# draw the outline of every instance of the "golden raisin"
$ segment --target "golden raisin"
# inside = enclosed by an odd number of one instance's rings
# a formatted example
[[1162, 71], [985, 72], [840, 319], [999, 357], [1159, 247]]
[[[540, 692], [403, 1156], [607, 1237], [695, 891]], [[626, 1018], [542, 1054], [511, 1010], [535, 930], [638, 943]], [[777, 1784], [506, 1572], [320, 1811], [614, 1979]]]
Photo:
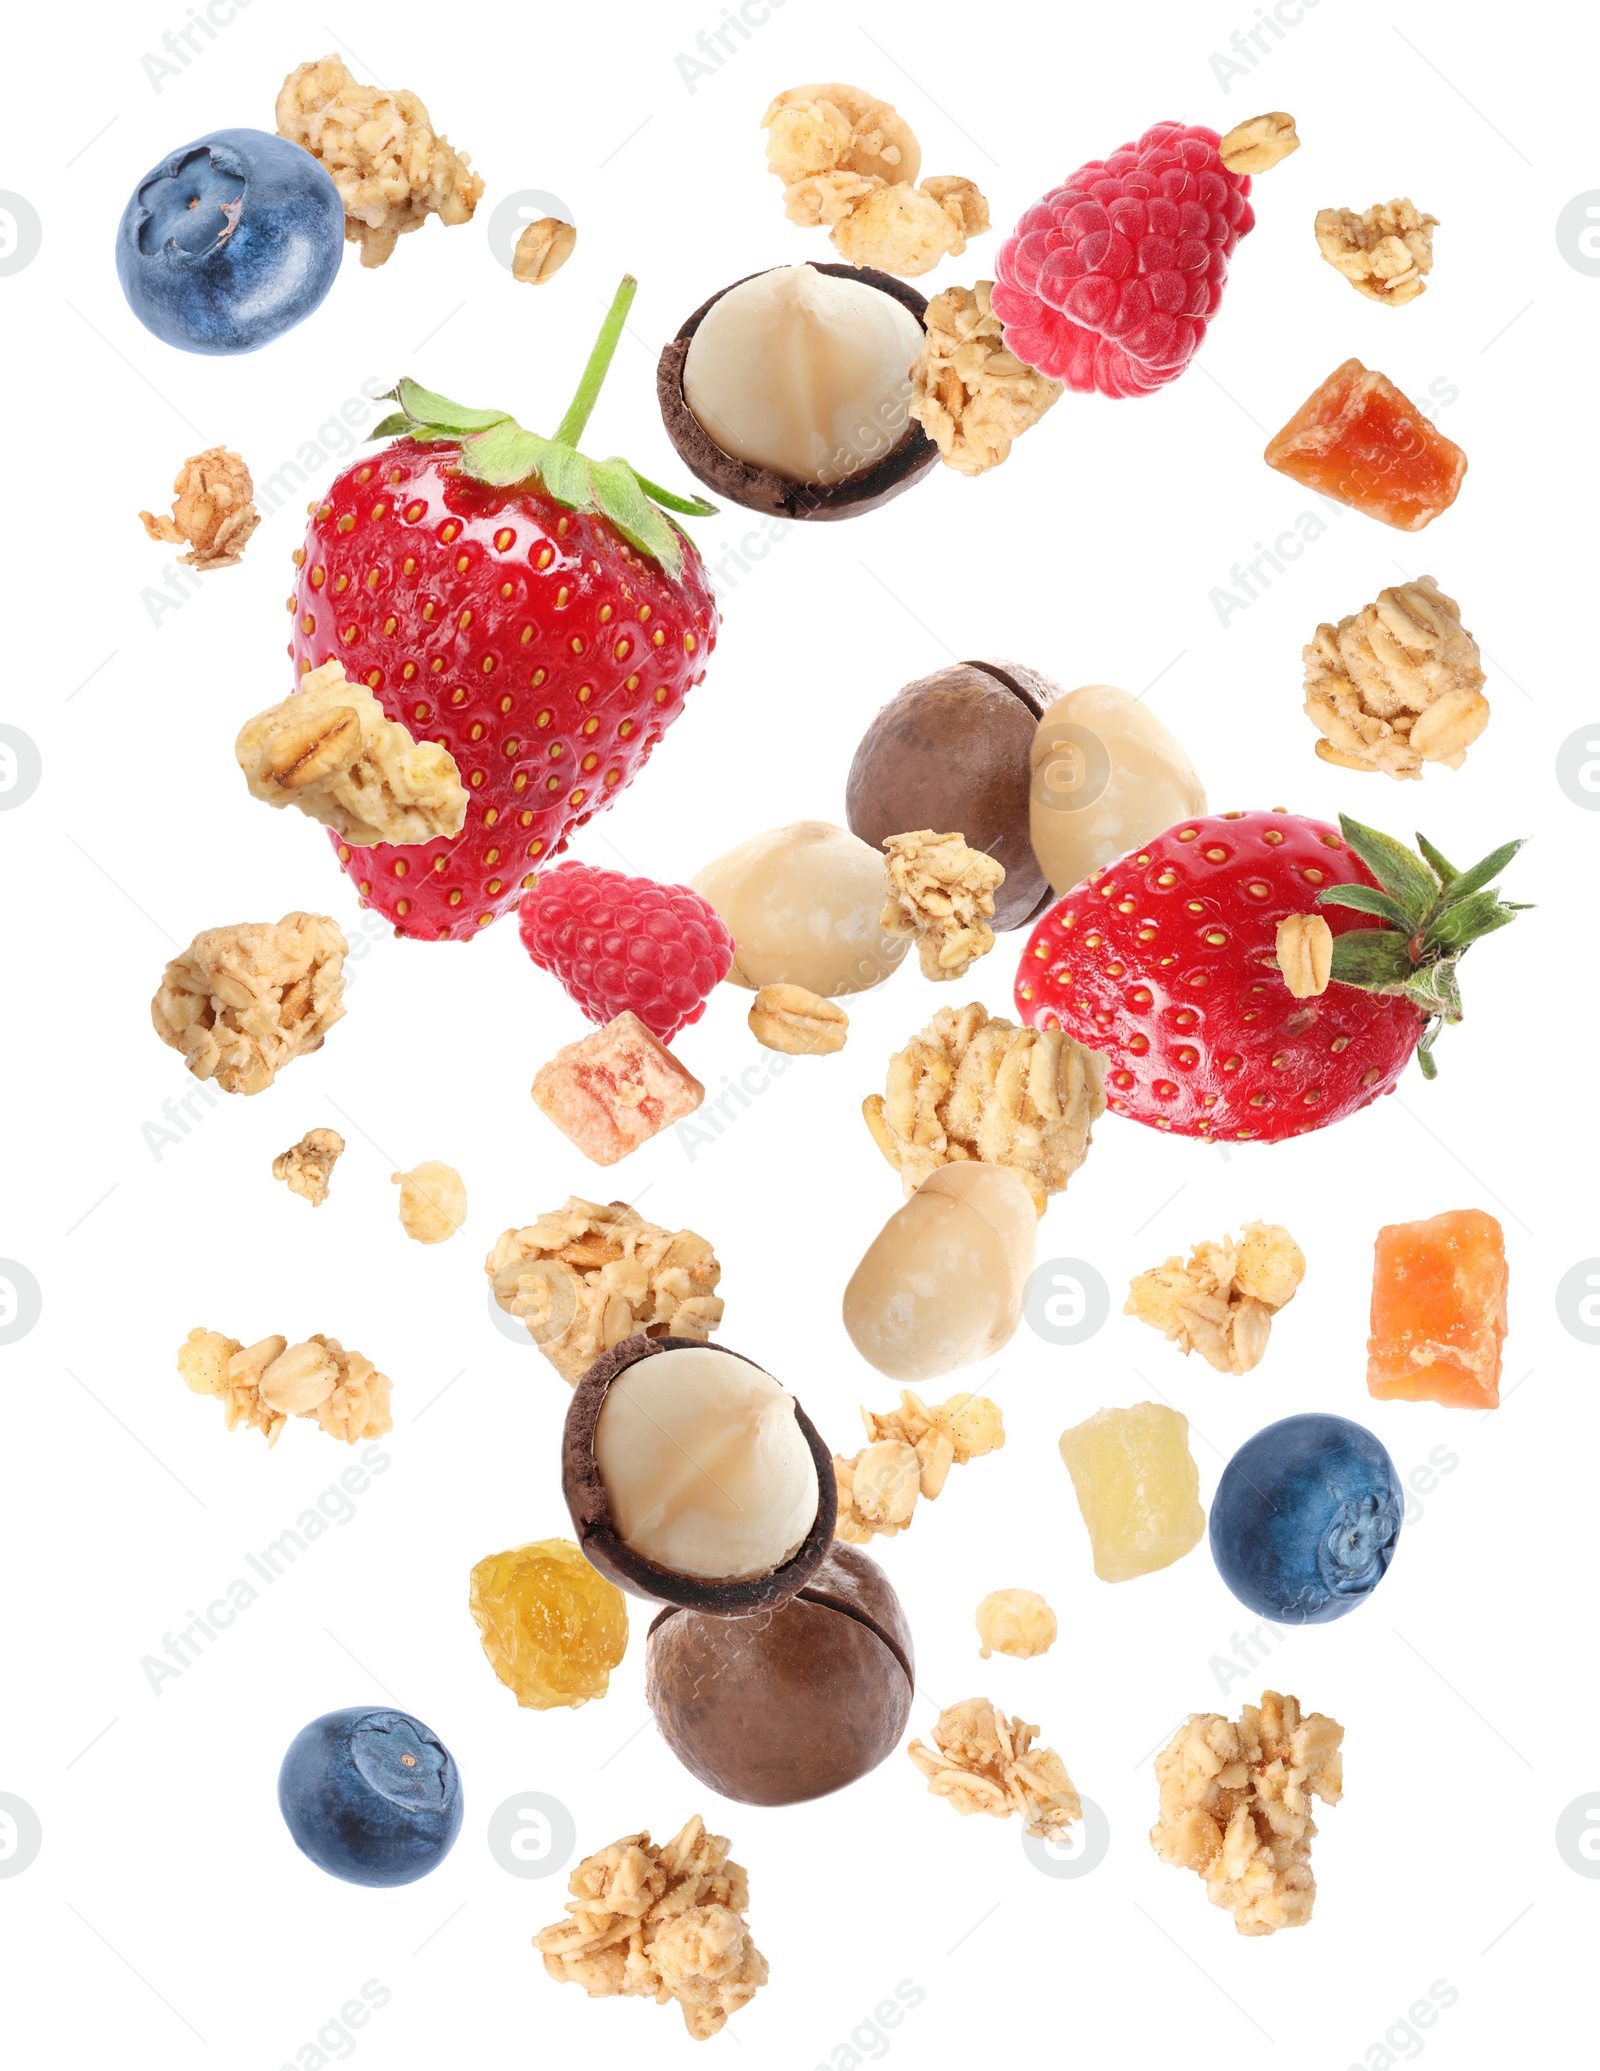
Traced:
[[624, 1594], [594, 1569], [574, 1542], [558, 1538], [539, 1541], [484, 1558], [471, 1571], [469, 1605], [486, 1655], [499, 1679], [515, 1694], [519, 1705], [533, 1709], [575, 1708], [607, 1692], [610, 1671], [622, 1661], [629, 1636]]

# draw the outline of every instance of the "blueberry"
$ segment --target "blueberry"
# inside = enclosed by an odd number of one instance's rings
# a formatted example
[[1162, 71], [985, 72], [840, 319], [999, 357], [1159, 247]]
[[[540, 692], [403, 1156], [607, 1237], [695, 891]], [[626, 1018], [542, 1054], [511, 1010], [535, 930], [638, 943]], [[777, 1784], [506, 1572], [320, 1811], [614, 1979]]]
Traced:
[[463, 1795], [456, 1763], [438, 1738], [416, 1718], [395, 1710], [354, 1707], [326, 1713], [303, 1728], [288, 1748], [278, 1778], [279, 1806], [298, 1848], [328, 1874], [366, 1886], [394, 1886], [412, 1882], [433, 1870], [451, 1850], [463, 1818]]
[[331, 177], [305, 149], [274, 135], [246, 128], [217, 131], [171, 153], [139, 182], [122, 215], [117, 234], [116, 267], [126, 300], [139, 320], [162, 341], [186, 351], [216, 355], [255, 351], [300, 322], [322, 303], [340, 267], [344, 237], [343, 204]]
[[1221, 1477], [1210, 1515], [1210, 1545], [1217, 1569], [1234, 1595], [1254, 1612], [1281, 1624], [1325, 1623], [1343, 1616], [1365, 1599], [1386, 1574], [1400, 1531], [1405, 1498], [1388, 1451], [1366, 1427], [1331, 1414], [1309, 1413], [1285, 1418], [1260, 1430], [1235, 1452]]

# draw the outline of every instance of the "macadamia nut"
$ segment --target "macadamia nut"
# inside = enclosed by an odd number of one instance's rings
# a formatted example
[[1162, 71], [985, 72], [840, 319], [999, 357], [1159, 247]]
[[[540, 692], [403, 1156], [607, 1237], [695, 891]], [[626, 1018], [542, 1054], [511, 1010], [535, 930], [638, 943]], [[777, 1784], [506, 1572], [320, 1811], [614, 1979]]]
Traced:
[[714, 907], [735, 939], [735, 956], [727, 981], [756, 991], [771, 985], [797, 985], [825, 999], [867, 990], [890, 976], [906, 953], [910, 938], [890, 935], [881, 922], [889, 884], [884, 856], [842, 828], [820, 821], [803, 821], [750, 838], [702, 870], [691, 883]]
[[769, 1574], [797, 1553], [816, 1521], [820, 1495], [816, 1463], [796, 1420], [794, 1400], [769, 1376], [743, 1358], [709, 1346], [675, 1348], [629, 1366], [610, 1384], [595, 1427], [594, 1451], [614, 1528], [633, 1553], [677, 1574], [733, 1581]]
[[1166, 727], [1137, 698], [1111, 685], [1090, 685], [1065, 694], [1051, 704], [1038, 724], [1031, 748], [1030, 833], [1034, 854], [1058, 897], [1100, 868], [1181, 820], [1206, 813], [1205, 792], [1184, 750]]
[[832, 486], [878, 463], [899, 443], [909, 423], [910, 369], [921, 353], [924, 333], [913, 313], [893, 297], [861, 280], [843, 278], [802, 265], [776, 268], [739, 283], [716, 301], [696, 329], [683, 365], [683, 394], [693, 415], [714, 444], [747, 464], [771, 470], [788, 481]]
[[935, 1170], [890, 1219], [867, 1251], [845, 1291], [843, 1313], [846, 1329], [861, 1356], [892, 1380], [913, 1382], [935, 1378], [994, 1356], [1016, 1331], [1035, 1258], [1037, 1219], [1033, 1196], [1020, 1174], [1006, 1166], [955, 1161]]

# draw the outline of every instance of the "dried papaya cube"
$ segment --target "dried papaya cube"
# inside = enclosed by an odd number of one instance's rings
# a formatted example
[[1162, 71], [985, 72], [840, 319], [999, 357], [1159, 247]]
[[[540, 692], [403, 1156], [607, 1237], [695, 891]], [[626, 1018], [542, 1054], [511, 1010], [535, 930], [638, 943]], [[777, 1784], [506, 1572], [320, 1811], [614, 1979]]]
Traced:
[[1508, 1274], [1502, 1228], [1495, 1218], [1479, 1210], [1462, 1210], [1380, 1229], [1376, 1240], [1367, 1385], [1372, 1396], [1481, 1408], [1498, 1407], [1503, 1342], [1506, 1334]]
[[1455, 501], [1468, 464], [1466, 458], [1388, 378], [1352, 358], [1336, 369], [1268, 443], [1264, 456], [1269, 465], [1310, 489], [1405, 531], [1419, 531]]

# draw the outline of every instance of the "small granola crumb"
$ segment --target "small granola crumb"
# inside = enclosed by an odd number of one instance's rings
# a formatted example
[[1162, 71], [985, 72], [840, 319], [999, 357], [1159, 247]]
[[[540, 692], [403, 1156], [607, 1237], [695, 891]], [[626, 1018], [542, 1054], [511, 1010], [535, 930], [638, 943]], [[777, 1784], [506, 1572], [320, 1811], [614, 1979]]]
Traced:
[[415, 845], [460, 833], [465, 820], [468, 795], [450, 751], [432, 741], [416, 741], [403, 723], [389, 719], [367, 685], [349, 682], [336, 659], [304, 675], [295, 694], [250, 719], [236, 738], [235, 755], [253, 796], [275, 807], [293, 806], [332, 829], [350, 846]]
[[929, 1792], [944, 1798], [963, 1816], [980, 1813], [999, 1818], [1021, 1814], [1028, 1836], [1052, 1842], [1065, 1841], [1071, 1824], [1082, 1817], [1081, 1803], [1061, 1757], [1053, 1749], [1032, 1746], [1039, 1729], [1019, 1719], [1010, 1719], [987, 1699], [975, 1697], [943, 1710], [932, 1731], [933, 1749], [916, 1738], [907, 1749], [911, 1759], [928, 1781]]
[[1382, 591], [1374, 603], [1334, 625], [1323, 623], [1303, 651], [1305, 710], [1323, 737], [1315, 744], [1320, 758], [1342, 768], [1385, 773], [1395, 780], [1418, 779], [1427, 761], [1460, 769], [1467, 749], [1487, 727], [1491, 710], [1481, 688], [1485, 680], [1478, 645], [1462, 624], [1458, 605], [1426, 575]]
[[1133, 1279], [1124, 1312], [1161, 1331], [1186, 1354], [1196, 1350], [1216, 1371], [1238, 1376], [1253, 1370], [1266, 1351], [1273, 1315], [1292, 1299], [1304, 1276], [1305, 1256], [1284, 1227], [1256, 1222], [1244, 1225], [1240, 1240], [1197, 1244], [1187, 1266], [1176, 1256]]
[[979, 1604], [976, 1617], [981, 1659], [988, 1660], [995, 1651], [1019, 1659], [1032, 1659], [1046, 1652], [1058, 1637], [1056, 1616], [1042, 1595], [1026, 1589], [1012, 1588], [990, 1592]]
[[1294, 998], [1317, 997], [1326, 991], [1331, 979], [1333, 936], [1327, 920], [1321, 914], [1290, 914], [1281, 919], [1276, 930], [1275, 951], [1278, 966], [1288, 990]]
[[959, 979], [994, 946], [995, 936], [988, 923], [995, 913], [994, 893], [1004, 881], [1005, 870], [993, 857], [969, 847], [960, 833], [942, 834], [926, 829], [888, 837], [882, 845], [887, 853], [889, 896], [880, 924], [888, 934], [916, 938], [923, 976], [938, 981]]
[[760, 987], [746, 1018], [752, 1034], [766, 1048], [787, 1054], [837, 1054], [845, 1045], [849, 1028], [847, 1012], [836, 1004], [798, 985], [783, 983]]
[[637, 1996], [679, 2004], [691, 2039], [709, 2039], [768, 1981], [768, 1964], [754, 1944], [744, 1915], [749, 1903], [747, 1872], [729, 1859], [730, 1841], [708, 1833], [697, 1815], [666, 1845], [655, 1848], [647, 1831], [630, 1835], [585, 1858], [569, 1876], [568, 1918], [541, 1931], [533, 1940], [551, 1979], [581, 1984], [590, 1998]]
[[428, 1246], [446, 1241], [460, 1229], [467, 1215], [467, 1195], [459, 1172], [441, 1161], [426, 1161], [409, 1171], [391, 1173], [391, 1183], [400, 1184], [399, 1218], [407, 1237]]
[[294, 911], [277, 923], [245, 923], [202, 931], [183, 954], [169, 962], [152, 1005], [152, 1021], [163, 1042], [183, 1052], [188, 1069], [196, 1078], [213, 1080], [223, 1092], [251, 1095], [266, 1089], [282, 1066], [321, 1047], [328, 1031], [345, 1013], [342, 996], [346, 940], [331, 918]]
[[570, 257], [575, 247], [576, 227], [558, 217], [546, 217], [525, 225], [514, 247], [512, 269], [513, 277], [519, 282], [543, 284], [555, 275]]
[[470, 159], [433, 130], [427, 107], [415, 93], [368, 87], [357, 82], [336, 54], [301, 65], [285, 79], [274, 108], [278, 134], [308, 150], [328, 171], [344, 202], [346, 240], [361, 245], [361, 265], [372, 268], [387, 262], [400, 235], [419, 229], [431, 213], [449, 227], [469, 222], [484, 191], [483, 179], [470, 171]]
[[875, 1536], [893, 1536], [910, 1524], [919, 1495], [933, 1501], [941, 1492], [951, 1468], [1000, 1449], [1006, 1440], [999, 1406], [987, 1398], [962, 1392], [931, 1408], [910, 1390], [903, 1390], [899, 1408], [880, 1414], [861, 1408], [868, 1444], [852, 1458], [832, 1457], [838, 1492], [837, 1539], [864, 1546]]
[[562, 1209], [543, 1214], [534, 1224], [503, 1232], [484, 1264], [497, 1305], [524, 1323], [536, 1345], [569, 1383], [575, 1384], [606, 1349], [635, 1334], [706, 1339], [722, 1320], [725, 1305], [716, 1292], [722, 1268], [710, 1243], [691, 1229], [672, 1231], [649, 1222], [623, 1201], [604, 1205], [572, 1196]]
[[246, 545], [261, 521], [253, 500], [253, 480], [240, 454], [219, 446], [188, 458], [174, 480], [175, 499], [171, 518], [142, 511], [138, 514], [149, 538], [162, 543], [187, 543], [189, 551], [179, 556], [179, 562], [204, 572], [238, 564]]
[[1373, 205], [1361, 215], [1343, 207], [1318, 210], [1313, 228], [1321, 255], [1365, 297], [1398, 307], [1425, 293], [1425, 278], [1433, 266], [1432, 234], [1439, 220], [1418, 211], [1408, 197]]
[[1064, 392], [1064, 386], [1027, 366], [1004, 346], [1001, 323], [990, 311], [991, 282], [979, 280], [974, 288], [950, 287], [931, 299], [924, 316], [925, 343], [913, 370], [911, 412], [938, 446], [944, 465], [971, 477], [981, 474], [1005, 461], [1015, 438], [1038, 422]]
[[331, 1128], [319, 1127], [307, 1132], [298, 1143], [273, 1159], [272, 1177], [287, 1183], [290, 1192], [306, 1199], [315, 1208], [327, 1199], [333, 1166], [346, 1148], [343, 1137]]
[[325, 1432], [350, 1444], [383, 1436], [392, 1429], [389, 1379], [358, 1351], [347, 1351], [336, 1338], [318, 1335], [291, 1346], [283, 1336], [270, 1336], [249, 1346], [198, 1326], [190, 1332], [176, 1359], [180, 1374], [191, 1391], [222, 1400], [229, 1431], [241, 1425], [261, 1431], [274, 1446], [289, 1416], [313, 1417]]
[[940, 1008], [926, 1028], [890, 1060], [885, 1093], [868, 1097], [862, 1108], [867, 1125], [884, 1156], [900, 1173], [907, 1198], [941, 1164], [970, 1158], [1010, 1166], [1021, 1174], [1042, 1214], [1047, 1197], [1064, 1189], [1089, 1152], [1092, 1123], [1104, 1112], [1103, 1059], [1059, 1032], [1021, 1028], [974, 1003], [961, 1009]]
[[1217, 1713], [1191, 1715], [1154, 1763], [1160, 1787], [1160, 1816], [1149, 1837], [1161, 1861], [1202, 1875], [1211, 1902], [1233, 1912], [1238, 1933], [1256, 1937], [1309, 1922], [1316, 1893], [1309, 1852], [1317, 1830], [1309, 1806], [1314, 1796], [1331, 1805], [1342, 1798], [1342, 1726], [1320, 1713], [1301, 1714], [1297, 1698], [1266, 1690], [1259, 1708], [1246, 1705], [1236, 1724]]
[[909, 126], [893, 107], [855, 87], [834, 83], [797, 87], [775, 97], [762, 119], [769, 168], [783, 183], [787, 219], [801, 227], [827, 227], [841, 257], [850, 263], [913, 278], [965, 250], [968, 239], [990, 228], [988, 203], [974, 183], [960, 176], [933, 176], [916, 186], [921, 151]]
[[1300, 147], [1294, 117], [1282, 111], [1275, 111], [1243, 121], [1221, 138], [1218, 149], [1222, 163], [1229, 171], [1243, 175], [1255, 175], [1271, 169]]

